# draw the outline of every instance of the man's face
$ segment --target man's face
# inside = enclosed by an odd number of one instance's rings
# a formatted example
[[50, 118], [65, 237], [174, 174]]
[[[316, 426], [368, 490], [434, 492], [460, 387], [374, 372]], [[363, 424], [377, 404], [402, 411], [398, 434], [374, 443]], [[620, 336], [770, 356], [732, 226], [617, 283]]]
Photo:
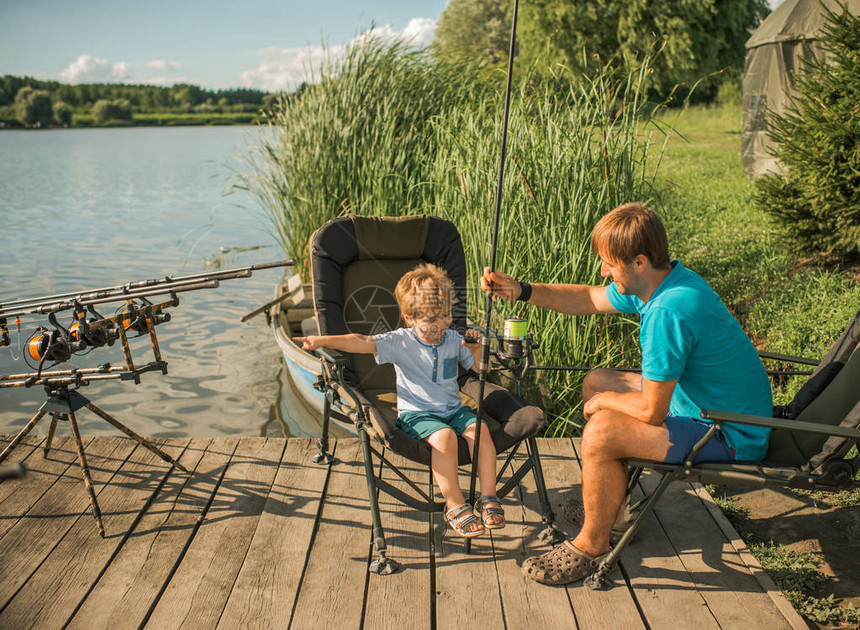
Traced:
[[601, 276], [605, 278], [610, 278], [615, 282], [618, 292], [623, 295], [639, 295], [643, 287], [644, 281], [641, 273], [643, 265], [638, 257], [631, 262], [625, 263], [613, 260], [602, 252], [600, 253], [601, 263]]

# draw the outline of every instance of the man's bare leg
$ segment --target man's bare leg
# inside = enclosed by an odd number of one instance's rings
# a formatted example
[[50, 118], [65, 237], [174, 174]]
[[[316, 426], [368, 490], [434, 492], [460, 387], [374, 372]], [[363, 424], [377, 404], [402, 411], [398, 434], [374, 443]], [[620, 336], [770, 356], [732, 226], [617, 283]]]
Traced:
[[[610, 369], [598, 368], [588, 373], [583, 381], [582, 390], [582, 395], [584, 403], [597, 394], [607, 391], [623, 393], [641, 391], [642, 376], [638, 373], [614, 370]], [[628, 521], [627, 504], [623, 496], [619, 505], [614, 523], [621, 525]], [[624, 475], [627, 476], [627, 470], [624, 466]], [[625, 496], [626, 494], [626, 482], [625, 484]]]
[[599, 368], [588, 373], [583, 381], [582, 390], [583, 402], [586, 402], [594, 396], [602, 392], [608, 391], [624, 393], [641, 391], [642, 376], [638, 373]]
[[594, 414], [584, 428], [581, 445], [582, 467], [582, 489], [585, 519], [582, 529], [573, 542], [574, 546], [592, 556], [601, 555], [608, 552], [610, 531], [624, 501], [627, 484], [627, 475], [622, 460], [631, 457], [660, 461], [664, 459], [669, 447], [668, 433], [665, 424], [655, 426], [637, 420], [623, 413], [602, 410]]

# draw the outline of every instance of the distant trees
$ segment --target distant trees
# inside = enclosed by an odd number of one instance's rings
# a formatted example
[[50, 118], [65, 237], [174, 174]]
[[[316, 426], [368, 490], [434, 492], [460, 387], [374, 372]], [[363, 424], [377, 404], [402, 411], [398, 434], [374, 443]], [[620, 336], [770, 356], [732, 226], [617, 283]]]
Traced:
[[70, 105], [62, 101], [58, 101], [54, 103], [53, 108], [54, 118], [58, 125], [65, 127], [70, 127], [73, 119], [73, 111]]
[[506, 59], [509, 48], [510, 18], [507, 14], [509, 2], [505, 0], [452, 0], [440, 16], [437, 27], [434, 42], [439, 51], [462, 55], [476, 55], [491, 63], [497, 63]]
[[18, 120], [26, 127], [48, 128], [53, 120], [53, 104], [49, 92], [42, 90], [35, 90], [30, 87], [23, 87], [16, 95], [14, 104]]
[[[547, 69], [561, 65], [577, 72], [592, 72], [599, 66], [615, 60], [629, 63], [639, 59], [654, 46], [664, 46], [663, 53], [654, 61], [653, 88], [665, 94], [677, 83], [692, 83], [705, 76], [728, 67], [743, 67], [745, 42], [751, 31], [768, 12], [767, 0], [736, 0], [732, 2], [713, 0], [593, 0], [573, 3], [569, 0], [530, 0], [521, 4], [518, 28], [518, 53], [521, 65], [533, 65]], [[491, 62], [506, 58], [510, 26], [510, 3], [502, 0], [451, 0], [441, 15], [434, 44], [444, 54], [480, 55]], [[706, 96], [714, 97], [717, 87], [716, 83], [706, 90]]]
[[127, 99], [119, 99], [111, 101], [103, 99], [96, 102], [93, 106], [92, 113], [95, 124], [99, 125], [103, 125], [113, 121], [131, 121], [133, 117], [131, 106]]

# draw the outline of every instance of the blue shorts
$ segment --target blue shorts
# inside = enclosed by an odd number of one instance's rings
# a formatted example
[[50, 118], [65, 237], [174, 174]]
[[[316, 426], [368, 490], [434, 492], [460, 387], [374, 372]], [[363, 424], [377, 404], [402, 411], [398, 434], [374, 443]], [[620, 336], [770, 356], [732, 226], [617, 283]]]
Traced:
[[[694, 446], [707, 432], [713, 424], [698, 419], [684, 416], [677, 416], [670, 414], [665, 418], [670, 446], [663, 461], [667, 463], [681, 463]], [[735, 457], [734, 450], [729, 447], [725, 440], [723, 433], [720, 431], [706, 443], [695, 458], [694, 463], [707, 462], [734, 461]]]
[[446, 417], [419, 411], [402, 413], [397, 420], [397, 426], [414, 439], [424, 439], [437, 431], [446, 428], [452, 428], [458, 437], [472, 424], [477, 420], [475, 413], [469, 407], [463, 406], [451, 415]]

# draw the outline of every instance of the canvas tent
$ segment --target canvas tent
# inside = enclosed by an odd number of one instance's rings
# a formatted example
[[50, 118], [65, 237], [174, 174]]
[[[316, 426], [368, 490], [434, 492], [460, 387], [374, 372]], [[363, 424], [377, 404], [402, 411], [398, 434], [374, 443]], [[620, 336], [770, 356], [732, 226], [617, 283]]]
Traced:
[[[744, 169], [748, 177], [754, 178], [776, 170], [776, 159], [767, 153], [771, 145], [767, 137], [765, 110], [783, 114], [794, 83], [793, 73], [802, 69], [801, 58], [817, 57], [823, 54], [817, 39], [825, 22], [825, 16], [819, 0], [785, 0], [762, 23], [746, 43], [747, 50], [743, 84], [742, 152]], [[853, 14], [860, 14], [860, 0], [847, 0], [848, 10]], [[835, 0], [823, 0], [823, 4], [833, 11], [840, 12], [840, 4]]]

